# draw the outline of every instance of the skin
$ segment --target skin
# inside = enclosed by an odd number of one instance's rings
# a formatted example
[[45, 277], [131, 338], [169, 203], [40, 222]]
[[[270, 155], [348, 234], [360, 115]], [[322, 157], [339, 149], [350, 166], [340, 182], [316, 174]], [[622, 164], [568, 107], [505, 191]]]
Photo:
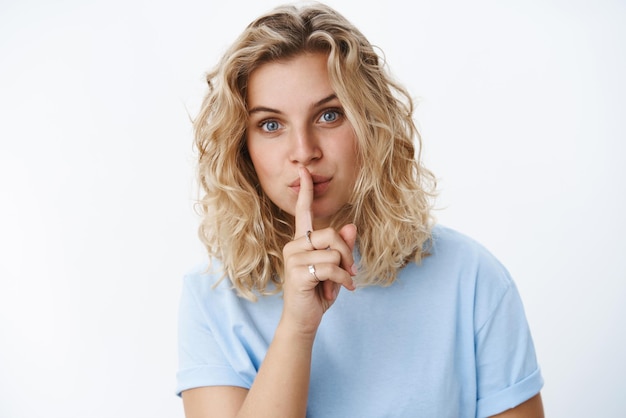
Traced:
[[[182, 393], [186, 418], [233, 417], [305, 417], [308, 394], [313, 343], [324, 313], [334, 302], [342, 286], [351, 292], [355, 287], [352, 278], [357, 272], [352, 254], [357, 234], [356, 226], [349, 224], [336, 231], [328, 226], [333, 215], [347, 203], [357, 175], [356, 140], [351, 124], [344, 118], [340, 103], [332, 90], [326, 67], [326, 56], [322, 54], [302, 54], [289, 60], [266, 63], [252, 73], [248, 81], [249, 120], [247, 130], [247, 146], [262, 188], [274, 203], [295, 218], [295, 237], [283, 249], [284, 265], [283, 312], [267, 354], [250, 389], [223, 386], [194, 388]], [[502, 418], [543, 418], [542, 399], [538, 396], [498, 416]], [[308, 265], [315, 265], [317, 279], [309, 272]], [[311, 245], [305, 238], [306, 231], [311, 231]]]
[[287, 61], [272, 62], [261, 66], [250, 77], [248, 88], [249, 119], [247, 129], [247, 147], [263, 190], [274, 203], [289, 214], [295, 215], [295, 206], [298, 195], [301, 175], [298, 170], [302, 167], [308, 170], [314, 182], [314, 199], [311, 204], [313, 226], [318, 230], [327, 227], [332, 216], [347, 203], [358, 173], [358, 165], [356, 153], [357, 142], [352, 126], [344, 116], [342, 107], [331, 86], [326, 67], [326, 56], [321, 54], [304, 54]]

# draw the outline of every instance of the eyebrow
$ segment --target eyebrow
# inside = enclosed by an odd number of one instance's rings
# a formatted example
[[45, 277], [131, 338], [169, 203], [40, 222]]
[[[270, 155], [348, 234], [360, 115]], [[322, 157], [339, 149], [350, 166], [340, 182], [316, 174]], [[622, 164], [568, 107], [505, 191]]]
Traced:
[[[249, 110], [248, 113], [249, 115], [258, 112], [267, 112], [272, 113], [283, 114], [283, 112], [279, 110], [267, 107], [262, 106], [258, 106]], [[337, 99], [336, 93], [333, 93], [328, 96], [320, 100], [313, 105], [313, 108], [317, 108], [333, 100]]]

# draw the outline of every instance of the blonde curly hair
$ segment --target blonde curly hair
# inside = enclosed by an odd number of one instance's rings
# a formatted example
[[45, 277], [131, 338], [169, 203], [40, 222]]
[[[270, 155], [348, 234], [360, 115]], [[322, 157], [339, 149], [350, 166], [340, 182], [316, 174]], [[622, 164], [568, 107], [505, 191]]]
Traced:
[[317, 3], [301, 6], [281, 6], [253, 21], [207, 75], [209, 89], [194, 124], [198, 161], [199, 182], [202, 192], [199, 205], [202, 216], [199, 235], [211, 258], [221, 261], [224, 276], [229, 278], [240, 296], [253, 300], [259, 295], [281, 291], [283, 266], [282, 249], [294, 236], [294, 218], [275, 205], [262, 190], [246, 148], [246, 128], [248, 115], [246, 101], [248, 78], [255, 69], [267, 62], [285, 60], [306, 52], [322, 52], [328, 54], [328, 68], [331, 84], [357, 136], [360, 171], [349, 203], [334, 216], [330, 226], [337, 228], [353, 222], [359, 230], [358, 243], [360, 258], [358, 285], [390, 285], [396, 278], [399, 270], [409, 261], [419, 262], [426, 253], [425, 244], [431, 236], [431, 206], [436, 184], [435, 178], [420, 162], [421, 140], [412, 118], [413, 102], [405, 89], [390, 77], [382, 60], [368, 41], [351, 23], [330, 7]]

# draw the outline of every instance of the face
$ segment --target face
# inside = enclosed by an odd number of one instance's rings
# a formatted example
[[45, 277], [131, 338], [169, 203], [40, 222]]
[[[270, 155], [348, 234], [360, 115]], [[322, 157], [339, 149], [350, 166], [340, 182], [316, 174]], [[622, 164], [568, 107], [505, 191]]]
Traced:
[[299, 189], [299, 167], [306, 167], [312, 176], [314, 184], [314, 200], [312, 208], [315, 229], [328, 226], [333, 215], [347, 203], [355, 183], [358, 171], [357, 162], [357, 142], [352, 126], [344, 115], [343, 109], [331, 86], [326, 65], [327, 57], [324, 53], [302, 54], [288, 60], [266, 63], [255, 70], [249, 77], [247, 99], [249, 114], [247, 128], [247, 147], [262, 188], [269, 198], [280, 208], [293, 216]]

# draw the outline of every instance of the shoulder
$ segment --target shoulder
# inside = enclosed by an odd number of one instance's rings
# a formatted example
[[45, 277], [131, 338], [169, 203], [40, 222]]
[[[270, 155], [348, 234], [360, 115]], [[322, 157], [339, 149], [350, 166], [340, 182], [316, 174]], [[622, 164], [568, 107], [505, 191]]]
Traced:
[[458, 231], [443, 225], [437, 223], [432, 230], [432, 237], [429, 243], [431, 250], [435, 253], [442, 253], [448, 256], [456, 255], [458, 257], [462, 257], [466, 259], [473, 259], [494, 258], [492, 254], [480, 243], [476, 240]]
[[471, 237], [438, 224], [432, 231], [431, 256], [424, 259], [424, 266], [431, 262], [435, 267], [432, 272], [445, 272], [435, 277], [445, 283], [447, 280], [457, 293], [446, 295], [453, 301], [445, 308], [449, 310], [457, 309], [457, 321], [455, 325], [457, 332], [471, 332], [469, 357], [474, 364], [473, 378], [476, 383], [477, 416], [492, 416], [525, 401], [538, 393], [544, 383], [538, 365], [531, 335], [526, 318], [522, 301], [514, 280], [504, 265], [483, 245]]
[[221, 264], [218, 260], [211, 260], [198, 264], [192, 268], [183, 276], [182, 285], [182, 295], [181, 306], [192, 305], [196, 306], [204, 311], [211, 311], [215, 309], [223, 309], [228, 305], [237, 304], [239, 298], [229, 278], [224, 275]]
[[[213, 259], [197, 265], [187, 272], [183, 277], [181, 306], [193, 304], [203, 311], [204, 316], [223, 319], [226, 312], [238, 312], [259, 310], [276, 303], [276, 295], [261, 295], [258, 291], [254, 293], [255, 299], [248, 299], [240, 295], [227, 275], [225, 275], [220, 260]], [[274, 287], [268, 286], [271, 292]]]
[[433, 229], [429, 249], [430, 255], [424, 258], [422, 264], [417, 270], [423, 268], [423, 275], [454, 288], [467, 299], [467, 303], [473, 306], [475, 319], [480, 323], [493, 312], [503, 299], [517, 293], [514, 281], [506, 267], [483, 245], [471, 237], [450, 228], [437, 224]]
[[426, 263], [430, 261], [439, 264], [445, 265], [462, 273], [493, 282], [492, 286], [498, 284], [505, 288], [510, 286], [512, 282], [509, 272], [499, 260], [483, 245], [474, 239], [462, 233], [448, 227], [437, 224], [432, 231], [432, 237], [429, 243], [430, 256], [425, 258]]

